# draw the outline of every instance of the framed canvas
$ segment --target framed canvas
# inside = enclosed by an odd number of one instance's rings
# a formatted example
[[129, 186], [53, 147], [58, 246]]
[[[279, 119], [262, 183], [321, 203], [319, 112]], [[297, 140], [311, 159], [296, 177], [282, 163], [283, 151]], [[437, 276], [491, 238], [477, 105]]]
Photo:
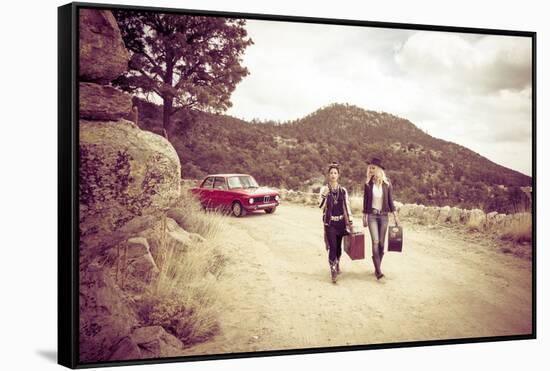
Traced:
[[536, 32], [258, 14], [85, 3], [71, 3], [58, 8], [58, 363], [71, 368], [141, 364], [528, 339], [536, 339], [536, 173]]

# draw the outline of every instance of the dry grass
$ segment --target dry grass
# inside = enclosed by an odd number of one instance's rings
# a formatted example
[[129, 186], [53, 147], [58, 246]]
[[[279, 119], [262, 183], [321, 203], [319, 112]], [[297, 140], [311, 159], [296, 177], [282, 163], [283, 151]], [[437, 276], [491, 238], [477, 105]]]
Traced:
[[479, 232], [483, 230], [483, 221], [479, 220], [471, 219], [470, 218], [466, 224], [466, 227], [468, 231], [477, 231]]
[[219, 330], [218, 318], [222, 309], [218, 299], [219, 295], [217, 281], [222, 272], [227, 259], [220, 249], [221, 243], [217, 237], [222, 228], [223, 214], [212, 212], [205, 213], [198, 202], [182, 191], [182, 197], [174, 219], [188, 232], [197, 233], [206, 238], [206, 242], [195, 242], [191, 245], [183, 246], [174, 240], [168, 238], [165, 218], [162, 223], [158, 255], [156, 261], [159, 271], [159, 276], [152, 284], [149, 295], [145, 298], [140, 314], [146, 325], [159, 325], [182, 341], [187, 346], [204, 341], [216, 334]]
[[179, 199], [172, 211], [175, 211], [175, 213], [168, 215], [177, 221], [180, 226], [188, 232], [200, 234], [200, 235], [209, 240], [215, 239], [221, 231], [224, 225], [223, 221], [225, 217], [224, 213], [220, 210], [216, 211], [204, 211], [199, 201], [194, 196], [190, 194], [188, 187], [182, 187], [181, 194]]
[[507, 226], [503, 228], [501, 235], [501, 239], [506, 240], [512, 241], [518, 243], [527, 242], [531, 242], [532, 238], [532, 216], [529, 214], [523, 214], [519, 219], [515, 219]]

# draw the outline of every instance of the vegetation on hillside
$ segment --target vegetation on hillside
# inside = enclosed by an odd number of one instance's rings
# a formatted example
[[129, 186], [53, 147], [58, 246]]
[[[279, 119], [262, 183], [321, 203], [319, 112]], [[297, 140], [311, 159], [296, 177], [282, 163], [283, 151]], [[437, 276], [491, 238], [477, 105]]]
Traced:
[[[462, 146], [432, 137], [407, 120], [390, 114], [364, 110], [354, 105], [335, 104], [322, 108], [301, 119], [285, 123], [267, 122], [246, 122], [229, 116], [185, 111], [178, 113], [174, 119], [179, 121], [170, 134], [170, 139], [177, 151], [182, 165], [182, 178], [200, 178], [208, 173], [229, 172], [244, 172], [252, 174], [261, 184], [298, 190], [316, 190], [323, 183], [326, 164], [334, 160], [341, 164], [342, 183], [355, 193], [361, 193], [369, 159], [376, 155], [382, 158], [395, 190], [395, 198], [403, 202], [443, 206], [447, 205], [465, 208], [481, 208], [486, 211], [517, 212], [530, 208], [530, 193], [522, 190], [531, 186], [531, 177], [499, 165]], [[162, 123], [161, 108], [152, 104], [139, 101], [140, 126], [153, 131]]]

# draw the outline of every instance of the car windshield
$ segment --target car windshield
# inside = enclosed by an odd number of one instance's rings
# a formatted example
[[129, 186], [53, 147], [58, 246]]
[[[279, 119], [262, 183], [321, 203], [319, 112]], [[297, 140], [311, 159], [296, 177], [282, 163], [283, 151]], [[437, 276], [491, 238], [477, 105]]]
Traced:
[[257, 183], [253, 177], [251, 176], [233, 176], [235, 177], [230, 177], [227, 179], [229, 188], [231, 189], [240, 188], [255, 188], [259, 187]]

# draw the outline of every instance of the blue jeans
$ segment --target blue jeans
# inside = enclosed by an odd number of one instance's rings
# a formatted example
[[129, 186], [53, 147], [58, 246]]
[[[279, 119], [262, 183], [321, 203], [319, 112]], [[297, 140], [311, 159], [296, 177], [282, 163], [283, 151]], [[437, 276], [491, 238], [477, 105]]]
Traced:
[[385, 240], [389, 222], [388, 214], [368, 214], [367, 219], [368, 226], [371, 237], [372, 243], [372, 255], [374, 259], [381, 259], [384, 253]]

